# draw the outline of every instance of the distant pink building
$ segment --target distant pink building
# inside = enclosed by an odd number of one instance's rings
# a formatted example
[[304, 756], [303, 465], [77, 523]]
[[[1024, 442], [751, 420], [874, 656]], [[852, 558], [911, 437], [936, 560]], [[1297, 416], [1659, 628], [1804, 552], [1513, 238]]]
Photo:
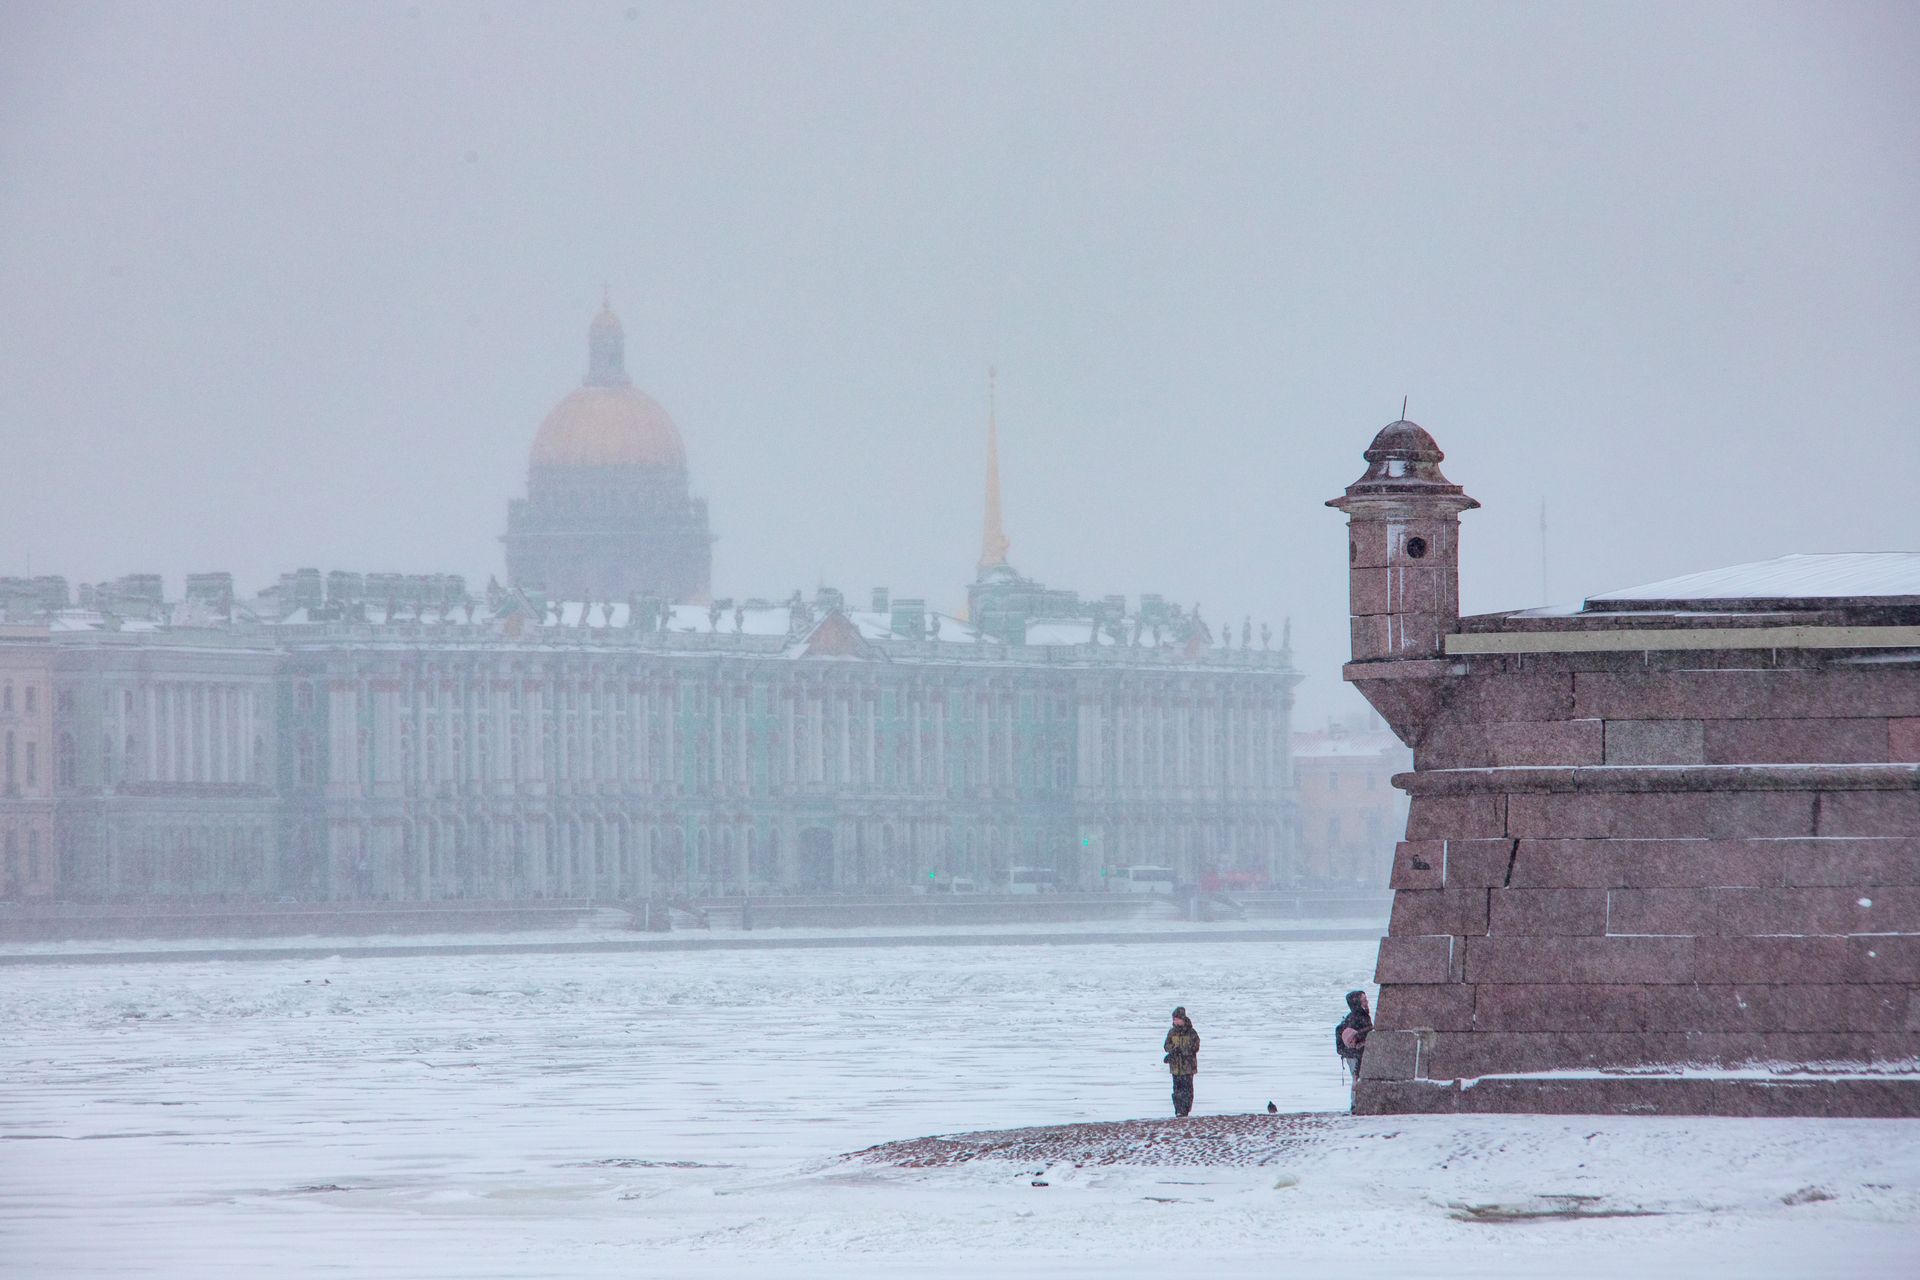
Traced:
[[1387, 888], [1394, 845], [1405, 824], [1406, 796], [1393, 786], [1393, 777], [1410, 767], [1411, 755], [1398, 738], [1375, 718], [1373, 725], [1332, 722], [1325, 728], [1292, 735], [1295, 791], [1295, 883], [1299, 888]]
[[1386, 426], [1365, 453], [1369, 470], [1331, 504], [1348, 515], [1353, 658], [1345, 673], [1415, 752], [1408, 825], [1393, 862], [1394, 912], [1378, 957], [1379, 1008], [1357, 1095], [1357, 1110], [1920, 1115], [1920, 554], [1792, 556], [1590, 598], [1580, 607], [1458, 617], [1458, 514], [1479, 505], [1440, 473], [1441, 450], [1415, 423]]

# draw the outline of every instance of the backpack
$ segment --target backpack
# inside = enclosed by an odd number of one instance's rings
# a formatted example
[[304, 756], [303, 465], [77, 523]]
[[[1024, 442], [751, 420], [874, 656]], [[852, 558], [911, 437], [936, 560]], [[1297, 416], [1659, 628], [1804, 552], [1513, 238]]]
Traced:
[[[1357, 1059], [1362, 1056], [1366, 1034], [1371, 1028], [1371, 1018], [1367, 1019], [1365, 1023], [1357, 1025], [1357, 1015], [1350, 1011], [1334, 1028], [1334, 1042], [1337, 1055], [1343, 1059]], [[1350, 1027], [1356, 1028], [1358, 1043], [1350, 1048], [1343, 1040], [1342, 1035]]]

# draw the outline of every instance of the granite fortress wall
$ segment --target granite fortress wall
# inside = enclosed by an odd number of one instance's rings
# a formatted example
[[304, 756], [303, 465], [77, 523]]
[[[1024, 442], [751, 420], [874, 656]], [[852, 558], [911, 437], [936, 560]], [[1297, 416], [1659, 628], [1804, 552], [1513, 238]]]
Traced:
[[1415, 770], [1394, 780], [1412, 796], [1406, 838], [1394, 852], [1394, 912], [1378, 958], [1379, 1008], [1355, 1103], [1361, 1113], [1467, 1111], [1920, 1115], [1920, 556], [1804, 556], [1677, 579], [1564, 609], [1456, 618], [1458, 514], [1477, 504], [1439, 474], [1440, 451], [1418, 426], [1395, 422], [1367, 449], [1368, 473], [1330, 504], [1349, 514], [1353, 659], [1345, 673], [1415, 751]]

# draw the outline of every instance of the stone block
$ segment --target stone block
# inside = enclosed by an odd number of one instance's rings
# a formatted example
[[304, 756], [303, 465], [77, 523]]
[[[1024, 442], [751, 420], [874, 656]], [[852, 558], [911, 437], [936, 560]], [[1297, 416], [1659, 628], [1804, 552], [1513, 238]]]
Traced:
[[1441, 651], [1444, 636], [1451, 628], [1453, 620], [1450, 614], [1443, 620], [1438, 612], [1407, 611], [1389, 615], [1388, 637], [1392, 655], [1397, 658], [1421, 658], [1437, 656]]
[[1863, 886], [1920, 884], [1920, 837], [1906, 838], [1827, 838], [1773, 842], [1782, 866], [1782, 883], [1806, 886]]
[[1699, 983], [1767, 985], [1794, 984], [1831, 984], [1851, 981], [1854, 966], [1848, 938], [1835, 936], [1796, 937], [1792, 936], [1758, 937], [1702, 936], [1693, 939], [1693, 973]]
[[1848, 972], [1853, 981], [1870, 984], [1903, 983], [1920, 983], [1920, 935], [1871, 935], [1853, 937], [1842, 940], [1849, 953], [1850, 962]]
[[1694, 1056], [1676, 1060], [1728, 1067], [1784, 1062], [1841, 1064], [1909, 1061], [1920, 1057], [1920, 1036], [1899, 1032], [1803, 1032], [1772, 1030], [1758, 1032], [1704, 1032], [1687, 1035], [1687, 1048]]
[[1394, 895], [1389, 932], [1394, 937], [1444, 934], [1455, 935], [1485, 935], [1488, 923], [1488, 891], [1483, 889], [1449, 889], [1433, 891], [1400, 891]]
[[1714, 802], [1719, 796], [1703, 793], [1649, 793], [1606, 797], [1612, 802], [1614, 819], [1610, 835], [1629, 839], [1665, 839], [1705, 837], [1712, 834], [1714, 820]]
[[1381, 1081], [1369, 1082], [1362, 1080], [1355, 1091], [1354, 1113], [1360, 1115], [1450, 1114], [1458, 1109], [1461, 1095], [1459, 1089], [1450, 1083], [1423, 1081]]
[[1608, 837], [1612, 834], [1613, 812], [1609, 797], [1597, 795], [1543, 793], [1511, 795], [1507, 800], [1507, 834], [1520, 840], [1554, 838], [1588, 839]]
[[1475, 987], [1473, 1030], [1501, 1032], [1562, 1032], [1581, 1031], [1636, 1032], [1646, 1029], [1648, 992], [1655, 989], [1642, 984], [1579, 984], [1517, 983], [1513, 984], [1482, 984]]
[[1393, 653], [1388, 615], [1371, 615], [1350, 617], [1351, 655], [1353, 661], [1360, 662], [1390, 658]]
[[[1862, 931], [1859, 927], [1871, 918], [1874, 909], [1857, 905], [1876, 902], [1856, 890], [1835, 888], [1712, 887], [1700, 888], [1617, 889], [1610, 891], [1607, 932], [1615, 934], [1679, 934], [1742, 936], [1787, 935], [1837, 935]], [[1912, 900], [1879, 902], [1881, 916], [1891, 919]]]
[[1447, 722], [1433, 725], [1415, 746], [1415, 769], [1480, 768], [1490, 766], [1494, 761], [1486, 727], [1478, 724]]
[[1790, 841], [1751, 840], [1521, 840], [1512, 878], [1513, 887], [1695, 887], [1725, 885], [1777, 885], [1790, 883], [1786, 871], [1793, 854]]
[[1420, 1039], [1414, 1032], [1377, 1027], [1369, 1034], [1362, 1062], [1362, 1080], [1408, 1080], [1418, 1077]]
[[1390, 588], [1390, 576], [1394, 571], [1384, 567], [1351, 569], [1349, 576], [1349, 611], [1351, 616], [1358, 617], [1388, 614], [1393, 611]]
[[1397, 843], [1390, 878], [1390, 887], [1395, 890], [1434, 890], [1444, 887], [1445, 865], [1445, 842], [1438, 840], [1402, 841]]
[[1435, 1080], [1471, 1079], [1494, 1074], [1638, 1066], [1657, 1061], [1662, 1046], [1657, 1038], [1638, 1033], [1564, 1032], [1529, 1032], [1517, 1033], [1476, 1031], [1468, 1034], [1435, 1032], [1425, 1065], [1425, 1077]]
[[1920, 717], [1894, 718], [1888, 722], [1889, 748], [1888, 760], [1900, 762], [1920, 762]]
[[1521, 721], [1558, 723], [1574, 717], [1574, 676], [1570, 674], [1490, 674], [1460, 677], [1450, 684], [1447, 708], [1449, 718], [1484, 723]]
[[1377, 1022], [1390, 1027], [1408, 1029], [1466, 1030], [1474, 1026], [1474, 1008], [1477, 988], [1464, 983], [1392, 985], [1381, 991]]
[[1446, 887], [1455, 889], [1488, 888], [1505, 884], [1513, 861], [1515, 842], [1505, 838], [1491, 839], [1452, 839], [1445, 841], [1446, 859]]
[[1592, 838], [1652, 839], [1657, 838], [1704, 838], [1710, 831], [1710, 796], [1706, 793], [1539, 793], [1510, 795], [1507, 804], [1507, 834], [1523, 839]]
[[1555, 722], [1515, 721], [1490, 723], [1485, 730], [1490, 765], [1497, 766], [1586, 765], [1601, 763], [1603, 744], [1603, 722], [1596, 720], [1571, 720]]
[[1504, 936], [1597, 936], [1608, 932], [1608, 890], [1596, 888], [1497, 888], [1487, 891], [1490, 897], [1487, 933]]
[[1360, 521], [1349, 524], [1350, 554], [1350, 569], [1384, 567], [1390, 562], [1390, 546], [1385, 522]]
[[1377, 1102], [1362, 1092], [1355, 1113], [1402, 1114], [1414, 1112], [1496, 1114], [1607, 1114], [1751, 1117], [1806, 1116], [1872, 1118], [1920, 1117], [1920, 1079], [1888, 1080], [1629, 1078], [1605, 1077], [1518, 1079], [1489, 1078], [1451, 1092], [1443, 1082], [1382, 1083]]
[[1884, 718], [1761, 719], [1712, 721], [1705, 724], [1706, 763], [1802, 763], [1883, 762], [1889, 759], [1888, 723]]
[[1404, 567], [1389, 568], [1389, 600], [1391, 611], [1407, 613], [1438, 613], [1443, 589], [1440, 581], [1444, 571], [1435, 569]]
[[1515, 888], [1604, 887], [1636, 883], [1647, 858], [1647, 847], [1661, 842], [1622, 842], [1604, 839], [1531, 839], [1517, 839], [1510, 883]]
[[1618, 721], [1665, 719], [1699, 719], [1706, 716], [1739, 716], [1759, 713], [1765, 706], [1765, 688], [1743, 673], [1729, 681], [1726, 673], [1711, 671], [1668, 672], [1660, 671], [1626, 672], [1607, 670], [1575, 673], [1575, 715]]
[[1575, 1070], [1624, 1070], [1699, 1067], [1737, 1068], [1777, 1062], [1830, 1063], [1896, 1061], [1920, 1055], [1920, 1037], [1904, 1034], [1764, 1032], [1524, 1032], [1434, 1033], [1420, 1065], [1423, 1076], [1434, 1080], [1467, 1079], [1496, 1074]]
[[1457, 840], [1498, 837], [1505, 834], [1507, 797], [1501, 796], [1430, 796], [1415, 796], [1410, 800], [1407, 837], [1412, 840], [1432, 839]]
[[1690, 937], [1595, 937], [1553, 938], [1488, 936], [1466, 939], [1465, 979], [1474, 983], [1684, 983], [1694, 981], [1694, 939]]
[[1431, 936], [1387, 937], [1382, 939], [1373, 980], [1380, 985], [1405, 983], [1416, 984], [1452, 982], [1452, 955], [1454, 939], [1448, 935]]
[[1870, 885], [1863, 888], [1854, 886], [1829, 890], [1807, 889], [1808, 893], [1833, 892], [1840, 901], [1833, 911], [1846, 920], [1845, 932], [1856, 934], [1920, 934], [1920, 887], [1908, 885]]
[[1717, 837], [1773, 839], [1814, 835], [1815, 792], [1806, 791], [1730, 791], [1710, 794], [1708, 808], [1708, 835]]
[[1839, 836], [1920, 837], [1920, 791], [1905, 791], [1858, 791], [1821, 793], [1816, 811], [1817, 834]]
[[1902, 988], [1828, 984], [1719, 984], [1713, 985], [1647, 987], [1643, 997], [1647, 1030], [1718, 1032], [1849, 1032], [1872, 1033], [1903, 1029], [1904, 1002], [1897, 999]]
[[[1612, 719], [1720, 719], [1896, 717], [1920, 716], [1920, 682], [1904, 672], [1830, 668], [1815, 670], [1749, 670], [1598, 671], [1575, 674], [1575, 715]], [[1701, 659], [1689, 652], [1684, 659], [1698, 669]]]
[[1700, 720], [1605, 720], [1604, 762], [1611, 765], [1665, 765], [1696, 764], [1704, 762], [1704, 726]]

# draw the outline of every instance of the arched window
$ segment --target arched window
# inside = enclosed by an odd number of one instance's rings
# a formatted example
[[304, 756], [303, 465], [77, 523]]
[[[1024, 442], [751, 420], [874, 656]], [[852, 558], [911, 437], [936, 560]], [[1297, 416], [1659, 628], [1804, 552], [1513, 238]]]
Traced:
[[77, 769], [75, 744], [71, 734], [63, 732], [58, 741], [56, 769], [56, 782], [60, 787], [69, 788], [75, 785]]
[[37, 688], [32, 685], [27, 685], [24, 690], [24, 711], [30, 714], [37, 710]]

